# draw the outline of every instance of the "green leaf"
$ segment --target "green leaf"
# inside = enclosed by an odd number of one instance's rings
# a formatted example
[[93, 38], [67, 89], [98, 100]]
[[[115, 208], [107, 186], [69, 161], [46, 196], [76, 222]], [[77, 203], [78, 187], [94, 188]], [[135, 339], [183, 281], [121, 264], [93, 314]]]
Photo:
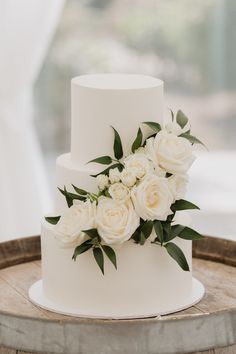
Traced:
[[175, 235], [175, 236], [179, 236], [179, 234], [183, 231], [186, 226], [179, 224], [175, 224], [177, 225], [173, 225], [171, 228], [171, 233]]
[[165, 234], [165, 242], [169, 242], [170, 241], [179, 235], [179, 233], [183, 230], [185, 226], [177, 224], [178, 225], [173, 225], [170, 230], [168, 234]]
[[118, 168], [120, 172], [121, 170], [122, 172], [123, 166], [121, 163], [117, 163], [115, 164], [110, 166], [104, 170], [94, 175], [89, 175], [92, 177], [97, 177], [99, 175], [103, 174], [108, 176], [109, 174], [110, 169]]
[[165, 220], [169, 223], [171, 223], [175, 216], [175, 212], [173, 212], [173, 214], [168, 215], [167, 220]]
[[184, 128], [188, 122], [188, 119], [186, 115], [180, 110], [178, 110], [176, 117], [176, 122], [179, 124], [181, 128]]
[[149, 220], [150, 221], [145, 221], [141, 228], [141, 231], [144, 235], [146, 239], [151, 235], [153, 227], [153, 221]]
[[132, 149], [131, 149], [133, 153], [140, 147], [142, 146], [142, 142], [143, 136], [141, 129], [139, 127], [136, 138], [134, 141], [132, 145]]
[[112, 128], [114, 131], [114, 142], [113, 146], [114, 154], [115, 158], [119, 160], [120, 159], [123, 157], [123, 151], [121, 139], [119, 134], [115, 128], [113, 126]]
[[135, 243], [139, 243], [140, 241], [141, 236], [140, 235], [140, 228], [137, 228], [131, 237], [135, 242]]
[[171, 223], [167, 221], [163, 222], [162, 221], [163, 233], [163, 238], [164, 242], [168, 242], [167, 241], [171, 236]]
[[199, 209], [197, 210], [201, 209], [196, 205], [186, 200], [182, 199], [179, 200], [175, 201], [176, 202], [171, 205], [171, 210], [174, 212], [182, 210]]
[[77, 257], [78, 256], [83, 253], [89, 250], [92, 246], [90, 243], [90, 240], [88, 240], [86, 241], [80, 245], [75, 248], [74, 253], [72, 257], [72, 258], [75, 262]]
[[172, 122], [174, 121], [174, 113], [172, 109], [170, 109], [171, 114]]
[[73, 205], [73, 201], [74, 199], [84, 201], [86, 200], [86, 198], [82, 196], [76, 195], [78, 194], [71, 193], [66, 190], [66, 188], [65, 186], [63, 191], [61, 188], [58, 188], [59, 191], [65, 196], [68, 207], [71, 207]]
[[156, 220], [155, 222], [154, 220], [154, 229], [157, 236], [157, 238], [162, 245], [164, 239], [163, 238], [163, 230], [162, 223], [160, 221]]
[[140, 235], [140, 242], [139, 240], [140, 245], [144, 245], [144, 244], [146, 240], [146, 238], [143, 232], [141, 230]]
[[171, 242], [170, 242], [166, 244], [165, 244], [164, 248], [165, 247], [168, 253], [179, 265], [184, 271], [189, 271], [189, 266], [188, 264], [185, 256], [181, 249], [175, 244]]
[[106, 245], [102, 245], [102, 248], [104, 252], [109, 259], [112, 263], [117, 270], [116, 252], [115, 254], [115, 252], [111, 247]]
[[203, 239], [204, 237], [196, 231], [188, 227], [184, 227], [182, 230], [182, 231], [179, 232], [178, 237], [179, 237], [186, 240], [196, 240]]
[[55, 225], [57, 224], [61, 217], [62, 216], [56, 216], [52, 217], [45, 217], [45, 220], [49, 223]]
[[96, 262], [101, 270], [104, 276], [104, 258], [103, 253], [101, 249], [97, 247], [96, 247], [94, 248], [93, 249], [93, 254], [96, 261]]
[[204, 143], [199, 140], [199, 139], [192, 135], [188, 133], [183, 133], [180, 135], [178, 136], [181, 137], [185, 138], [190, 142], [193, 144], [200, 144], [204, 146], [205, 147], [206, 147]]
[[88, 192], [80, 188], [79, 188], [72, 184], [73, 189], [74, 187], [75, 192], [81, 195], [85, 195], [83, 196], [90, 194]]
[[101, 164], [108, 165], [112, 163], [112, 158], [109, 156], [103, 156], [96, 158], [92, 160], [91, 160], [88, 162], [86, 163], [97, 163]]
[[148, 126], [157, 133], [162, 129], [160, 124], [156, 122], [144, 122], [142, 123]]
[[100, 239], [100, 237], [98, 233], [97, 229], [93, 228], [94, 229], [83, 230], [83, 232], [91, 238], [91, 239], [96, 238]]

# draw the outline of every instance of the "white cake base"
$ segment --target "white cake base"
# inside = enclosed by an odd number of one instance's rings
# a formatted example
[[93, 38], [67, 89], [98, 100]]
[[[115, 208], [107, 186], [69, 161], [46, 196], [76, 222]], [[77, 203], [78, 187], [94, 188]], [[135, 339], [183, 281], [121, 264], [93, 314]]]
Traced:
[[143, 312], [140, 309], [140, 312], [126, 315], [118, 316], [117, 314], [109, 313], [98, 313], [100, 314], [84, 312], [82, 308], [81, 311], [79, 308], [75, 309], [69, 306], [63, 306], [56, 304], [45, 297], [43, 291], [43, 285], [42, 280], [38, 281], [31, 286], [29, 290], [29, 297], [32, 302], [36, 305], [42, 308], [47, 310], [65, 315], [77, 317], [89, 318], [112, 319], [130, 319], [141, 318], [156, 317], [160, 315], [165, 315], [183, 310], [192, 306], [199, 302], [203, 298], [205, 291], [203, 284], [199, 281], [193, 277], [192, 282], [192, 291], [188, 298], [185, 298], [181, 304], [180, 300], [178, 307], [167, 307], [160, 312], [156, 312], [154, 308], [152, 313], [148, 312], [148, 313]]

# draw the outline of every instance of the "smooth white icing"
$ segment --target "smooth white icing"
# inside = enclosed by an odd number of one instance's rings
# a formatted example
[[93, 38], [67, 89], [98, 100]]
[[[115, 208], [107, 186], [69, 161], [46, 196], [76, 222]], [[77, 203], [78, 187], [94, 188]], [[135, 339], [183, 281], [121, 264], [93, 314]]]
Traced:
[[163, 113], [163, 81], [147, 76], [142, 75], [108, 74], [99, 74], [97, 75], [89, 75], [73, 78], [71, 86], [71, 110], [72, 114], [71, 131], [71, 159], [75, 162], [82, 166], [92, 159], [104, 155], [109, 155], [113, 156], [113, 135], [112, 126], [118, 131], [121, 137], [125, 154], [129, 154], [132, 143], [136, 136], [137, 130], [142, 121], [162, 121]]
[[[137, 245], [131, 241], [124, 244], [116, 250], [117, 255], [118, 269], [116, 270], [109, 260], [105, 259], [105, 275], [103, 275], [95, 262], [91, 250], [79, 256], [76, 262], [72, 261], [73, 248], [61, 248], [54, 236], [53, 226], [43, 222], [42, 231], [42, 269], [44, 294], [50, 300], [63, 307], [69, 304], [80, 313], [85, 313], [100, 317], [106, 316], [127, 317], [141, 314], [150, 315], [154, 313], [165, 312], [172, 308], [180, 308], [191, 294], [192, 288], [192, 272], [184, 272], [168, 254], [166, 250], [162, 247], [148, 243], [143, 246]], [[190, 266], [192, 257], [191, 251], [193, 242], [176, 238], [174, 242], [180, 246], [185, 254]]]

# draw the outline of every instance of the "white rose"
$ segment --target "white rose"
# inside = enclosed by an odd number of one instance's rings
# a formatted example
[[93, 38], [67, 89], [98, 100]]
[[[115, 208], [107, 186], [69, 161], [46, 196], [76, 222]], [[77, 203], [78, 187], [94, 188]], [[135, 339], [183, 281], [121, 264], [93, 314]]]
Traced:
[[99, 190], [103, 191], [105, 188], [109, 186], [109, 180], [107, 176], [103, 174], [102, 174], [100, 175], [99, 175], [96, 177], [97, 183]]
[[181, 126], [175, 121], [171, 122], [170, 122], [165, 125], [165, 129], [167, 133], [171, 133], [178, 136], [179, 135], [188, 131], [191, 127], [189, 121], [182, 129]]
[[110, 198], [105, 197], [101, 197], [98, 202], [97, 211], [97, 229], [99, 234], [105, 243], [109, 245], [117, 245], [121, 244], [130, 239], [132, 235], [139, 225], [139, 218], [134, 209], [131, 200], [125, 203], [121, 203], [114, 200]]
[[109, 187], [108, 191], [112, 199], [116, 200], [117, 201], [123, 202], [127, 201], [130, 197], [130, 192], [129, 188], [122, 183], [114, 183]]
[[174, 199], [177, 200], [181, 199], [185, 196], [187, 188], [188, 179], [188, 175], [178, 174], [177, 175], [173, 175], [170, 177], [168, 179], [169, 186], [173, 196], [174, 196]]
[[190, 142], [186, 139], [182, 137], [178, 137], [174, 134], [170, 134], [163, 130], [154, 137], [147, 139], [146, 147], [146, 151], [148, 155], [153, 162], [156, 166], [160, 166], [168, 172], [173, 174], [178, 173], [185, 173], [190, 167], [195, 159], [192, 152], [193, 148]]
[[84, 201], [76, 201], [61, 217], [58, 223], [54, 226], [55, 234], [56, 238], [65, 246], [69, 246], [78, 245], [82, 243], [86, 239], [86, 235], [81, 231], [85, 230], [90, 229], [95, 227], [96, 207], [96, 203], [88, 201], [82, 202]]
[[159, 177], [155, 175], [149, 175], [143, 179], [138, 185], [134, 187], [131, 193], [131, 197], [136, 211], [139, 216], [144, 220], [166, 220], [168, 215], [172, 213], [170, 207], [173, 201], [173, 197], [168, 184], [167, 178]]
[[124, 168], [122, 172], [121, 173], [121, 180], [123, 184], [129, 187], [132, 187], [136, 182], [136, 177], [134, 172], [130, 169]]
[[132, 171], [138, 179], [140, 179], [147, 175], [148, 173], [152, 173], [154, 169], [153, 163], [151, 161], [145, 154], [140, 151], [140, 152], [129, 155], [124, 161], [125, 168]]
[[118, 168], [113, 168], [115, 169], [110, 169], [109, 172], [109, 178], [111, 184], [116, 183], [120, 181], [120, 172]]

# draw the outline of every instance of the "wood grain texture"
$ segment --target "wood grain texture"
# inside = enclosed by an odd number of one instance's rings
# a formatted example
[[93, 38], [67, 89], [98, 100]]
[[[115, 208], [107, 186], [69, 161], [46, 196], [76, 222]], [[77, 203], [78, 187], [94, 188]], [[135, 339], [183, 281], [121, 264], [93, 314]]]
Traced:
[[[40, 243], [38, 237], [32, 237], [19, 242], [13, 240], [11, 253], [11, 243], [0, 244], [0, 297], [0, 345], [19, 349], [0, 348], [0, 354], [28, 354], [34, 351], [45, 353], [88, 354], [147, 354], [151, 353], [160, 354], [188, 353], [223, 354], [236, 354], [236, 268], [233, 267], [235, 254], [233, 254], [235, 243], [231, 241], [225, 241], [218, 252], [218, 262], [214, 262], [217, 252], [213, 246], [200, 247], [201, 241], [194, 245], [194, 252], [206, 259], [193, 258], [194, 276], [204, 283], [207, 293], [199, 304], [180, 312], [158, 318], [153, 318], [138, 320], [95, 320], [69, 317], [53, 313], [34, 306], [28, 299], [28, 287], [41, 277], [40, 259]], [[209, 238], [209, 243], [214, 242], [215, 238]], [[212, 255], [208, 252], [213, 249]]]
[[216, 262], [223, 263], [229, 265], [236, 266], [236, 242], [224, 239], [212, 237], [206, 237], [200, 241], [193, 241], [193, 257], [198, 258], [215, 261]]
[[41, 258], [40, 240], [40, 236], [31, 236], [33, 237], [22, 238], [1, 243], [0, 244], [0, 269], [2, 269], [14, 265], [23, 263], [28, 262], [32, 260], [36, 260]]

